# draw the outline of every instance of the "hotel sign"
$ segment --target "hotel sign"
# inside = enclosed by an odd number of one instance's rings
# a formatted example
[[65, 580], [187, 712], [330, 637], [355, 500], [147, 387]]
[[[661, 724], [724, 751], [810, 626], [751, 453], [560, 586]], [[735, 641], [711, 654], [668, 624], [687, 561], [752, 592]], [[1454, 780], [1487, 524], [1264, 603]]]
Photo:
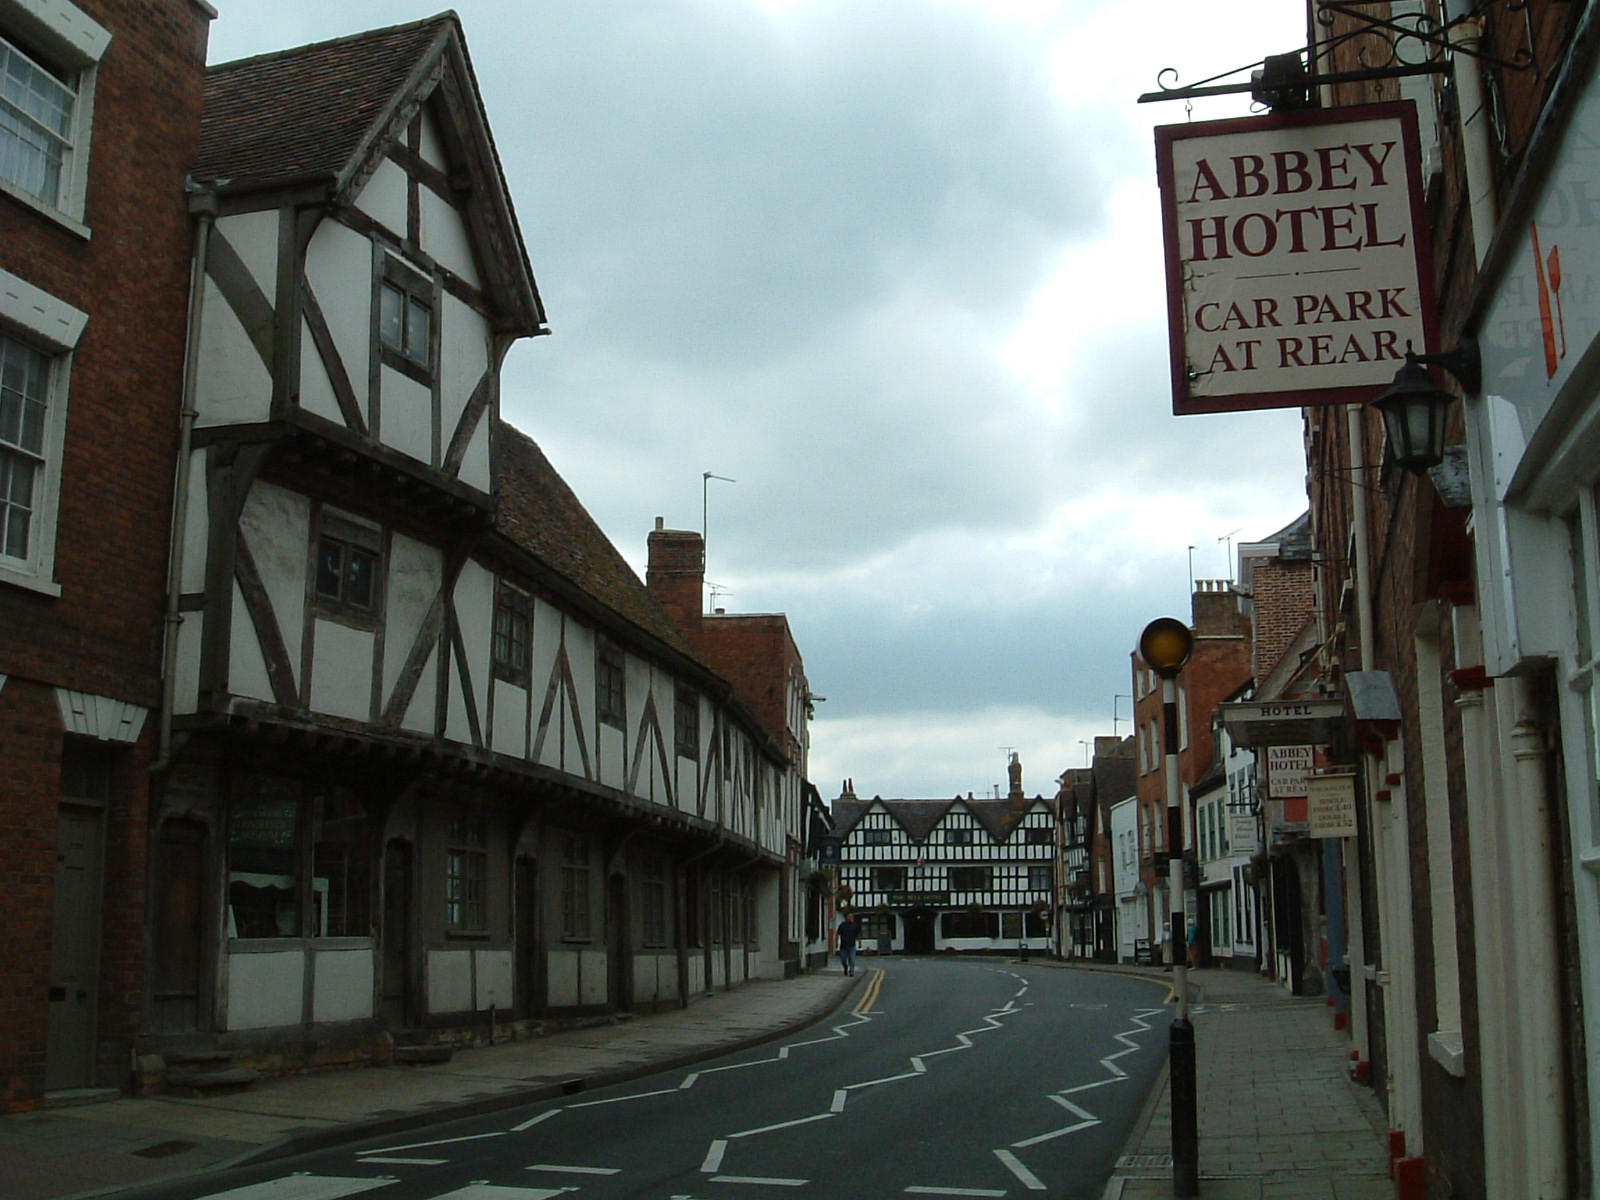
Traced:
[[1434, 347], [1434, 306], [1415, 114], [1410, 101], [1156, 128], [1156, 149], [1166, 250], [1170, 352], [1174, 411], [1181, 414], [1369, 401], [1391, 382], [1409, 344], [1420, 354]]
[[1337, 775], [1315, 776], [1307, 782], [1309, 835], [1314, 838], [1337, 838], [1357, 836], [1355, 793], [1353, 775]]

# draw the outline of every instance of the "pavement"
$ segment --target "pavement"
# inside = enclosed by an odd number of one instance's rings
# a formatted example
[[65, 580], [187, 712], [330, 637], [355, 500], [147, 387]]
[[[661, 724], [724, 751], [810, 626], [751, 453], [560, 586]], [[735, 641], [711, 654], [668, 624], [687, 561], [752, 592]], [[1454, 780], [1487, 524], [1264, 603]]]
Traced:
[[[1396, 1200], [1386, 1152], [1387, 1121], [1371, 1089], [1351, 1082], [1347, 1072], [1352, 1044], [1347, 1034], [1336, 1030], [1325, 998], [1292, 997], [1277, 985], [1251, 972], [1205, 969], [1190, 971], [1191, 1018], [1195, 1034], [1200, 1196], [1207, 1200]], [[1103, 1200], [1168, 1200], [1173, 1194], [1170, 1085], [1164, 1073], [1105, 1190]]]
[[[231, 1166], [403, 1132], [432, 1122], [537, 1102], [709, 1059], [791, 1034], [835, 1011], [871, 972], [848, 979], [836, 967], [785, 981], [760, 981], [706, 996], [684, 1009], [572, 1029], [535, 1038], [457, 1052], [449, 1063], [342, 1070], [261, 1080], [249, 1089], [226, 1096], [121, 1098], [0, 1117], [0, 1197], [4, 1200], [78, 1200]], [[1371, 1094], [1346, 1079], [1349, 1040], [1335, 1030], [1324, 1001], [1295, 998], [1252, 973], [1202, 970], [1190, 973], [1198, 1068], [1201, 1195], [1208, 1200], [1395, 1200], [1382, 1149], [1383, 1119]], [[1168, 1089], [1164, 1077], [1148, 1103], [1104, 1192], [1104, 1200], [1150, 1200], [1172, 1196]], [[1034, 959], [1033, 965], [1116, 970], [1170, 984], [1171, 975], [1153, 969], [1076, 967]]]

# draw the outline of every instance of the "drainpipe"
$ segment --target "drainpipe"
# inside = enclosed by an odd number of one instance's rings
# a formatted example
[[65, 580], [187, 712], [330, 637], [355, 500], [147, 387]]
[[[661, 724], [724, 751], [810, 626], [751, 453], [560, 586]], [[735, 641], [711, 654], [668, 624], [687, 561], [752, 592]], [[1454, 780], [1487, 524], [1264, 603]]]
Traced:
[[[1492, 154], [1491, 137], [1481, 61], [1469, 53], [1453, 55], [1453, 72], [1457, 93], [1468, 195], [1469, 214], [1476, 262], [1481, 265], [1494, 236], [1498, 217], [1491, 170]], [[1449, 27], [1451, 45], [1473, 50], [1480, 49], [1483, 30], [1481, 18], [1472, 16], [1472, 0], [1446, 0], [1446, 20], [1457, 22]]]
[[195, 399], [203, 319], [203, 306], [210, 233], [219, 212], [217, 193], [205, 188], [190, 195], [189, 211], [198, 218], [191, 274], [178, 453], [175, 475], [173, 513], [171, 521], [166, 603], [163, 628], [162, 689], [157, 758], [149, 767], [150, 774], [157, 774], [169, 767], [172, 754], [172, 730], [176, 683], [175, 676], [179, 628], [184, 620], [180, 611], [193, 432], [198, 416]]
[[[1370, 669], [1372, 656], [1373, 616], [1367, 501], [1368, 471], [1365, 458], [1363, 416], [1361, 405], [1346, 405], [1346, 419], [1350, 466], [1351, 517], [1355, 540], [1358, 655], [1357, 666], [1362, 672]], [[1362, 889], [1361, 851], [1359, 838], [1345, 841], [1344, 877], [1348, 881], [1349, 933], [1347, 959], [1353, 967], [1350, 1003], [1352, 1041], [1362, 1065], [1371, 1061], [1371, 1047], [1369, 1037], [1366, 969], [1371, 954], [1365, 944], [1365, 899]], [[1357, 755], [1357, 767], [1370, 818], [1378, 814], [1372, 806], [1372, 771], [1368, 755]], [[1375, 835], [1372, 840], [1375, 853], [1380, 841]], [[1384, 916], [1380, 903], [1379, 920]]]

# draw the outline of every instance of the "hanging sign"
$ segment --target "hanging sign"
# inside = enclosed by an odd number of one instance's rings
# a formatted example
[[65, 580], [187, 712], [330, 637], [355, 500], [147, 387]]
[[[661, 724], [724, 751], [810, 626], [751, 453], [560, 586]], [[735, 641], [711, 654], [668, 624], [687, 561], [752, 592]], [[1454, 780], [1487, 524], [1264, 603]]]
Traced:
[[1307, 792], [1307, 782], [1313, 764], [1314, 748], [1308, 745], [1294, 746], [1269, 746], [1266, 750], [1267, 784], [1268, 794], [1274, 799], [1305, 796]]
[[1156, 149], [1166, 253], [1173, 412], [1183, 414], [1370, 401], [1391, 383], [1409, 345], [1419, 354], [1433, 350], [1435, 311], [1414, 107], [1409, 101], [1156, 128]]
[[1354, 775], [1312, 776], [1307, 782], [1309, 834], [1314, 838], [1337, 838], [1357, 836]]

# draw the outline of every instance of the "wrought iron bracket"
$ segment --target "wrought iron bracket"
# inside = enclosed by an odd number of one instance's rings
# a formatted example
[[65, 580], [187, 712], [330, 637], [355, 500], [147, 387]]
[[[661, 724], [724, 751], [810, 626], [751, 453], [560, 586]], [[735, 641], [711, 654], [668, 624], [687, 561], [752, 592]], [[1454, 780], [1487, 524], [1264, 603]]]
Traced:
[[[1480, 37], [1456, 37], [1457, 32], [1472, 27], [1495, 8], [1527, 14], [1528, 0], [1473, 0], [1469, 9], [1444, 21], [1419, 4], [1416, 10], [1395, 12], [1392, 0], [1316, 0], [1315, 21], [1328, 29], [1342, 16], [1357, 23], [1356, 27], [1317, 45], [1231, 69], [1187, 86], [1175, 86], [1176, 68], [1164, 68], [1157, 76], [1158, 90], [1138, 96], [1138, 103], [1191, 99], [1216, 95], [1250, 93], [1269, 107], [1280, 107], [1288, 94], [1302, 90], [1309, 100], [1317, 86], [1449, 72], [1454, 54], [1463, 54], [1507, 70], [1526, 70], [1535, 66], [1531, 50], [1520, 47], [1508, 58], [1484, 52]], [[1319, 73], [1317, 63], [1326, 62], [1337, 48], [1354, 39], [1365, 39], [1357, 52], [1359, 69]], [[1285, 65], [1297, 60], [1302, 64], [1298, 75], [1285, 76]], [[1248, 81], [1224, 82], [1249, 72]]]

